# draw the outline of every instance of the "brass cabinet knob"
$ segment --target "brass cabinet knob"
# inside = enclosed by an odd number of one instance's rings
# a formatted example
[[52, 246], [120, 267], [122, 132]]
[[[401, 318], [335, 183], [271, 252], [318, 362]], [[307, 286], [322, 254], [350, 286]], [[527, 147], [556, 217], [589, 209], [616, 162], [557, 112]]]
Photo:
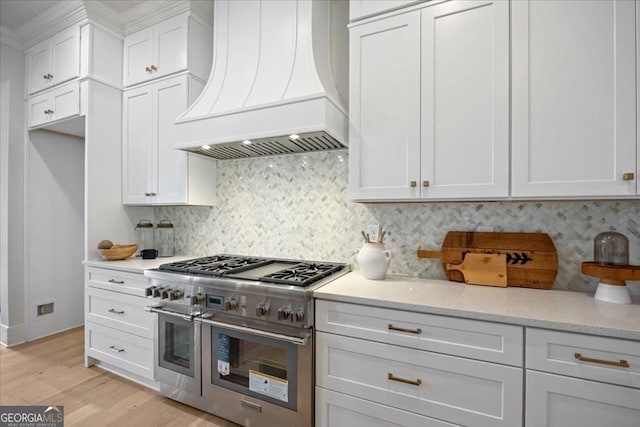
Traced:
[[145, 71], [149, 73], [151, 72], [151, 68], [147, 66], [146, 68], [145, 66]]
[[157, 71], [157, 67], [155, 65], [151, 65], [150, 68], [152, 71]]
[[623, 180], [628, 181], [634, 180], [635, 178], [635, 174], [631, 172], [627, 173], [624, 173], [623, 176]]
[[52, 79], [54, 76], [52, 74], [48, 74], [48, 79]]
[[46, 79], [44, 80], [48, 79], [48, 74], [44, 74], [46, 75], [43, 75], [43, 79]]
[[423, 183], [423, 187], [429, 187], [430, 185], [430, 181], [426, 180], [424, 180]]
[[410, 187], [414, 187], [413, 188], [417, 187], [417, 181], [410, 181]]

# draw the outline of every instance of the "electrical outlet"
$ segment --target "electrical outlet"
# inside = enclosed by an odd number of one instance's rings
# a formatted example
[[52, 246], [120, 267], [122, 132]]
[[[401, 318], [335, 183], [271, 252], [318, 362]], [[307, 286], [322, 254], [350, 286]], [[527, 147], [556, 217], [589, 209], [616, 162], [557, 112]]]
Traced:
[[42, 304], [37, 306], [37, 315], [40, 316], [53, 313], [54, 309], [54, 305], [52, 301], [51, 303]]
[[379, 239], [379, 231], [380, 229], [378, 224], [374, 224], [370, 225], [367, 225], [366, 230], [367, 235], [368, 233], [369, 241], [372, 242], [377, 242]]

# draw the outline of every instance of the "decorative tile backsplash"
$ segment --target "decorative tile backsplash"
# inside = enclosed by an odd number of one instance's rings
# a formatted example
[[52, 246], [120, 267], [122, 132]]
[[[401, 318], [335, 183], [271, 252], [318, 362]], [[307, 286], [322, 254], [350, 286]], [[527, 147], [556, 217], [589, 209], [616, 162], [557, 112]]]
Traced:
[[[581, 262], [593, 259], [593, 239], [596, 234], [608, 230], [621, 232], [630, 239], [630, 263], [640, 265], [640, 201], [559, 201], [447, 203], [385, 203], [365, 204], [348, 202], [348, 154], [346, 150], [328, 152], [222, 161], [218, 162], [218, 207], [155, 207], [155, 219], [169, 219], [174, 223], [176, 232], [176, 253], [198, 256], [226, 253], [355, 263], [355, 256], [362, 243], [361, 231], [369, 224], [380, 224], [389, 232], [384, 244], [392, 253], [390, 272], [428, 278], [445, 279], [440, 260], [416, 258], [417, 247], [439, 250], [447, 230], [474, 230], [478, 227], [493, 227], [495, 231], [534, 232], [548, 233], [556, 244], [559, 260], [559, 270], [554, 289], [595, 291], [598, 279], [581, 274]], [[631, 293], [640, 294], [640, 281], [629, 285]]]

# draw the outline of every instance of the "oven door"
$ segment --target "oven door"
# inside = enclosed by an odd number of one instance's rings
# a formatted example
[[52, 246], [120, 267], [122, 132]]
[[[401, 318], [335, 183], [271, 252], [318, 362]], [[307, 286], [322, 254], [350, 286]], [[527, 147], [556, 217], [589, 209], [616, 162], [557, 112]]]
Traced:
[[193, 316], [174, 312], [161, 308], [151, 307], [149, 311], [157, 313], [156, 344], [154, 353], [155, 367], [155, 376], [160, 385], [160, 391], [164, 395], [189, 404], [191, 398], [196, 399], [201, 396], [201, 375], [200, 324], [193, 322]]
[[203, 397], [210, 412], [246, 425], [246, 419], [253, 419], [256, 425], [311, 425], [313, 411], [312, 354], [311, 331], [294, 329], [275, 332], [227, 323], [219, 320], [197, 319], [202, 322], [203, 344]]

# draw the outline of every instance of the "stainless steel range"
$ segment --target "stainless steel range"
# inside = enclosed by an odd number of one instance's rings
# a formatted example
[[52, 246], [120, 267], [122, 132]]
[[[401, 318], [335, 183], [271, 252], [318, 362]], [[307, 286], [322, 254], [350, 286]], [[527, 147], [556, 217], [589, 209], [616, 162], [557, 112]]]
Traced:
[[162, 394], [245, 426], [313, 426], [313, 359], [312, 330], [314, 319], [312, 291], [349, 271], [348, 265], [344, 264], [250, 257], [225, 254], [160, 265], [158, 269], [144, 271], [152, 283], [145, 293], [153, 301], [146, 309], [157, 314], [155, 372]]

